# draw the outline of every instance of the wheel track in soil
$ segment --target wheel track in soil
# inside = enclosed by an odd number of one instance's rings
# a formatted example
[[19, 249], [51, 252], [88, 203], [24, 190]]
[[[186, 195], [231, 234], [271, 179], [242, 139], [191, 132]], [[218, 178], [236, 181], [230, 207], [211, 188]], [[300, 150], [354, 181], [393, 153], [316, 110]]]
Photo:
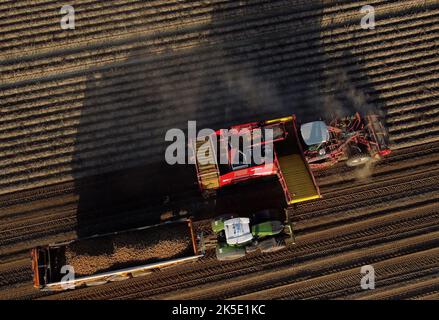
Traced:
[[398, 300], [407, 299], [418, 299], [423, 296], [432, 294], [439, 291], [439, 285], [437, 275], [437, 271], [439, 271], [439, 267], [434, 268], [436, 273], [425, 277], [418, 277], [414, 278], [410, 281], [401, 281], [383, 288], [382, 286], [376, 287], [374, 291], [356, 293], [348, 296], [347, 299], [357, 299], [361, 300], [366, 299], [400, 299]]
[[[405, 174], [416, 173], [422, 171], [423, 166], [434, 165], [437, 153], [439, 149], [439, 143], [430, 143], [428, 144], [423, 144], [404, 149], [400, 149], [395, 151], [374, 165], [372, 175], [363, 179], [358, 179], [354, 169], [348, 168], [342, 163], [323, 171], [318, 171], [314, 172], [318, 184], [322, 190], [327, 190], [333, 192], [362, 185], [367, 185], [373, 181], [368, 178], [373, 178], [374, 182], [378, 181], [383, 182], [387, 179], [389, 174], [405, 171]], [[309, 202], [306, 204], [298, 204], [297, 207], [306, 206], [313, 202]]]
[[428, 292], [421, 293], [410, 297], [407, 299], [414, 300], [438, 300], [439, 298], [439, 291], [436, 287], [435, 289], [431, 289], [433, 290], [429, 292], [426, 290]]
[[439, 298], [439, 293], [434, 293], [429, 296], [424, 297], [426, 298], [420, 298], [420, 300], [438, 300]]
[[[378, 267], [379, 263], [387, 263], [388, 260], [398, 259], [409, 263], [413, 262], [409, 257], [412, 255], [421, 256], [425, 259], [424, 255], [427, 256], [425, 252], [413, 252], [420, 243], [410, 239], [400, 241], [412, 249], [406, 251], [404, 247], [398, 247], [398, 242], [394, 243], [381, 245], [366, 249], [360, 252], [349, 252], [304, 263], [303, 265], [296, 265], [281, 269], [256, 273], [230, 280], [227, 284], [216, 283], [211, 285], [198, 286], [196, 292], [189, 289], [185, 292], [172, 292], [155, 298], [162, 299], [202, 299], [203, 296], [206, 299], [212, 298], [225, 299], [236, 298], [241, 296], [245, 300], [250, 294], [250, 299], [254, 299], [258, 297], [271, 297], [267, 293], [271, 291], [283, 292], [283, 288], [293, 285], [300, 288], [302, 282], [307, 282], [314, 275], [319, 275], [322, 277], [336, 277], [346, 271], [344, 270], [355, 271], [356, 278], [360, 278], [359, 268], [365, 263], [370, 263], [376, 266], [379, 279], [380, 281], [383, 276]], [[431, 267], [439, 258], [439, 252], [436, 250], [434, 258], [429, 258], [417, 267]], [[421, 242], [430, 240], [427, 236], [416, 237], [423, 240]], [[431, 253], [431, 249], [427, 249], [426, 252]], [[398, 252], [395, 259], [394, 252]], [[392, 275], [396, 270], [391, 270]], [[231, 286], [235, 289], [231, 291]], [[387, 264], [391, 265], [393, 261]], [[314, 281], [313, 277], [310, 281]], [[355, 283], [359, 285], [359, 281]], [[304, 292], [308, 291], [304, 288]]]
[[27, 282], [31, 281], [32, 277], [32, 270], [30, 262], [31, 261], [30, 256], [26, 259], [17, 260], [13, 262], [4, 264], [0, 264], [0, 288], [5, 288], [3, 287], [14, 285], [18, 283]]
[[[31, 290], [31, 294], [33, 292], [34, 293], [36, 293]], [[305, 248], [305, 253], [307, 251]]]
[[[408, 284], [418, 281], [418, 280], [433, 279], [435, 278], [438, 270], [437, 267], [437, 263], [419, 271], [413, 270], [397, 270], [396, 275], [387, 279], [383, 279], [382, 284], [383, 288], [390, 291], [395, 286], [401, 286], [401, 283]], [[319, 297], [329, 299], [344, 299], [343, 295], [342, 290], [338, 290], [334, 293], [328, 292], [324, 294]], [[349, 293], [354, 293], [365, 292], [359, 288], [358, 284], [355, 286], [353, 283], [348, 290]], [[408, 272], [405, 274], [400, 274], [406, 271]], [[372, 297], [367, 299], [373, 299]], [[414, 294], [413, 292], [409, 294]]]
[[43, 297], [48, 294], [46, 294], [33, 288], [32, 284], [32, 280], [26, 284], [19, 284], [8, 287], [4, 290], [0, 287], [0, 299], [5, 300], [27, 300], [39, 298]]
[[[324, 276], [285, 286], [264, 292], [262, 291], [268, 299], [333, 299], [340, 298], [343, 294], [362, 291], [360, 284], [361, 275], [360, 272], [360, 267]], [[395, 258], [382, 262], [374, 262], [375, 269], [379, 275], [379, 279], [376, 285], [384, 287], [407, 282], [415, 280], [421, 277], [431, 278], [437, 270], [436, 266], [439, 258], [436, 251], [433, 258], [428, 258], [424, 255], [433, 254], [429, 252], [412, 253], [418, 258], [411, 258], [410, 255]], [[241, 298], [253, 299], [256, 296], [260, 299], [263, 296], [250, 294]], [[370, 296], [366, 295], [365, 299], [374, 299], [373, 295]], [[409, 268], [406, 263], [410, 264]]]

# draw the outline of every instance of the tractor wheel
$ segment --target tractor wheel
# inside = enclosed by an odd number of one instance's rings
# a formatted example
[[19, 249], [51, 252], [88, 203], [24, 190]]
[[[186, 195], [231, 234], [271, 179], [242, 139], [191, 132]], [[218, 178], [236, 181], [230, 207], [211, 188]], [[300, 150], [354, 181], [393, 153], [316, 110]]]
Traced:
[[258, 243], [258, 248], [262, 251], [260, 252], [266, 253], [273, 252], [277, 251], [286, 247], [286, 242], [280, 239], [270, 238], [267, 239], [263, 240]]
[[365, 154], [358, 154], [351, 157], [346, 161], [346, 165], [350, 167], [354, 167], [365, 164], [372, 160], [372, 159], [369, 155]]

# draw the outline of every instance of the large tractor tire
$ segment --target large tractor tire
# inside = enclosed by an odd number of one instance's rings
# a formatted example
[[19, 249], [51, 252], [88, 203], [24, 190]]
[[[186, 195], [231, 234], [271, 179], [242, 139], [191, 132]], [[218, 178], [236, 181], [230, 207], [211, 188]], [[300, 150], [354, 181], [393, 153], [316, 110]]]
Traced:
[[270, 238], [263, 240], [258, 243], [258, 247], [262, 253], [266, 253], [273, 252], [280, 250], [286, 247], [286, 244], [284, 240], [273, 238]]
[[355, 167], [361, 165], [363, 165], [371, 161], [372, 159], [369, 155], [365, 154], [357, 154], [351, 157], [346, 161], [346, 165], [350, 167]]
[[244, 247], [238, 247], [230, 246], [226, 244], [222, 243], [219, 243], [216, 248], [216, 256], [219, 261], [226, 261], [235, 260], [243, 257], [246, 255], [246, 251]]

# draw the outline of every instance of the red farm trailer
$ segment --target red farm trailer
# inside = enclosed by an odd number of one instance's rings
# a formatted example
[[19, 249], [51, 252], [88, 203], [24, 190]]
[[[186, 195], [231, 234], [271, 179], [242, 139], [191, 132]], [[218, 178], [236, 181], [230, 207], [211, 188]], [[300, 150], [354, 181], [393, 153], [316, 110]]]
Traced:
[[[117, 232], [93, 236], [85, 238], [33, 248], [31, 252], [34, 277], [34, 287], [47, 291], [56, 291], [103, 284], [109, 282], [118, 281], [145, 275], [155, 270], [169, 267], [196, 260], [201, 257], [191, 219], [181, 220]], [[67, 281], [63, 278], [73, 270], [75, 276]], [[70, 268], [67, 273], [66, 265]]]

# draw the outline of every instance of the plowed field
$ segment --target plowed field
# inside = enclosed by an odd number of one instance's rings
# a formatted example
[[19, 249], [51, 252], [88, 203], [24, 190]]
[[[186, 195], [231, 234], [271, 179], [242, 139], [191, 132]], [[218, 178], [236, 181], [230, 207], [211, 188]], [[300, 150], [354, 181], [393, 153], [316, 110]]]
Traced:
[[[22, 0], [0, 2], [0, 299], [204, 299], [208, 298], [233, 299], [437, 299], [439, 287], [439, 205], [439, 1], [401, 1], [263, 0], [241, 1], [212, 0], [160, 1], [117, 0], [113, 1], [75, 0], [76, 26], [74, 30], [61, 30], [59, 2]], [[205, 215], [210, 206], [199, 196], [194, 169], [191, 165], [169, 166], [164, 161], [166, 130], [173, 128], [187, 128], [187, 121], [197, 120], [198, 129], [227, 127], [236, 124], [294, 114], [301, 122], [356, 112], [372, 111], [382, 115], [389, 132], [392, 152], [388, 157], [367, 170], [353, 170], [341, 164], [315, 175], [324, 198], [298, 205], [290, 210], [296, 233], [296, 244], [278, 252], [252, 255], [234, 262], [218, 262], [210, 252], [201, 260], [125, 281], [55, 294], [43, 293], [33, 288], [29, 249], [35, 246], [156, 223], [166, 211], [185, 209], [195, 216], [196, 228], [205, 228], [209, 222]], [[363, 290], [360, 285], [362, 265], [374, 265], [376, 272], [376, 290]], [[360, 26], [362, 5], [372, 5], [375, 10], [376, 27], [367, 31]], [[254, 185], [254, 199], [265, 193], [265, 185]]]

